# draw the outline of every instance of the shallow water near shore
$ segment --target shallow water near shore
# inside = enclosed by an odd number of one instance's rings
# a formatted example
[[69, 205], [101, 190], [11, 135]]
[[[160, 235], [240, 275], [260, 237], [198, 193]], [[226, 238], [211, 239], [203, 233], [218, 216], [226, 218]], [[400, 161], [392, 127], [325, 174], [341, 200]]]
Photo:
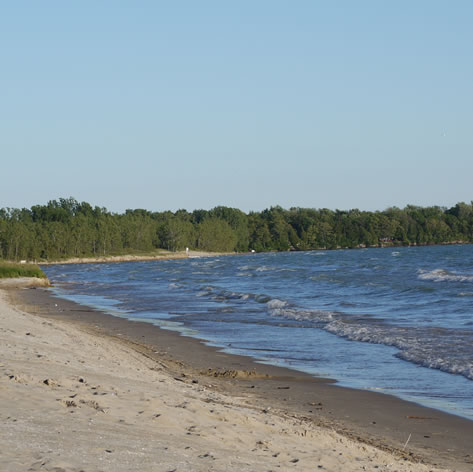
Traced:
[[312, 374], [336, 379], [340, 385], [389, 393], [458, 415], [473, 419], [473, 245], [261, 254], [179, 260], [79, 265], [61, 265], [44, 267], [57, 295], [131, 319], [145, 320], [167, 329], [176, 329], [187, 335], [201, 338], [232, 353], [253, 356], [261, 361], [304, 371]]

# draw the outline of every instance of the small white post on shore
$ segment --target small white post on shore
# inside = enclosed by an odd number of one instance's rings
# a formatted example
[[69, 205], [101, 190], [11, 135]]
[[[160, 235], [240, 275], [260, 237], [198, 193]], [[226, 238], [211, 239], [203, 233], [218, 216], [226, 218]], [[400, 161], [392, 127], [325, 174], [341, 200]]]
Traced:
[[186, 247], [186, 252], [187, 258], [189, 255], [189, 249], [190, 248]]

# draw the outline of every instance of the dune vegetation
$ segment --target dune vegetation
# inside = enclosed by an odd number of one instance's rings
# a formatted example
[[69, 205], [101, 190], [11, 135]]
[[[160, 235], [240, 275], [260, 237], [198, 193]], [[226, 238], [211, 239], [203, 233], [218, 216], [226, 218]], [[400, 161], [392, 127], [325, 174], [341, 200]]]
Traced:
[[4, 261], [0, 261], [0, 278], [8, 278], [29, 277], [46, 278], [46, 276], [39, 266], [34, 264], [22, 264]]

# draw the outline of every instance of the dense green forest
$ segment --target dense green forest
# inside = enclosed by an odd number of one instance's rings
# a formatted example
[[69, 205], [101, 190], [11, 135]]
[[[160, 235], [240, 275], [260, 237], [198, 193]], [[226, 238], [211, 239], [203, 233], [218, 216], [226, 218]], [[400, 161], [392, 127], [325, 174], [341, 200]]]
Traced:
[[371, 212], [354, 209], [348, 211], [298, 208], [284, 209], [278, 206], [259, 212], [245, 213], [237, 209], [220, 206], [210, 210], [151, 212], [143, 209], [127, 210], [122, 214], [110, 212], [106, 209], [70, 198], [62, 198], [43, 205], [36, 205], [29, 209], [0, 209], [0, 258], [11, 260], [55, 260], [70, 257], [102, 256], [151, 252], [159, 248], [175, 251], [188, 247], [195, 250], [225, 252], [274, 251], [371, 247], [390, 245], [436, 244], [454, 242], [473, 242], [473, 204], [459, 203], [452, 208], [408, 206], [403, 209], [394, 207], [383, 211]]

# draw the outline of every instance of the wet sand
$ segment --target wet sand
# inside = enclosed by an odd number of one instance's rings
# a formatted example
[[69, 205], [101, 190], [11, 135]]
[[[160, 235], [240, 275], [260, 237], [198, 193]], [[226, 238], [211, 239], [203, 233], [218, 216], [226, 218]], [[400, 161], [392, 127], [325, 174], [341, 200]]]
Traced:
[[[249, 357], [230, 355], [208, 346], [198, 340], [182, 336], [175, 332], [160, 329], [148, 323], [127, 321], [53, 296], [49, 290], [40, 288], [9, 290], [10, 298], [18, 308], [54, 322], [65, 324], [95, 338], [99, 344], [113, 342], [140, 355], [159, 370], [164, 369], [177, 385], [191, 388], [205, 388], [206, 392], [240, 401], [248, 408], [275, 421], [290, 419], [303, 426], [302, 431], [320, 430], [324, 436], [336, 434], [337, 440], [355, 444], [358, 452], [357, 464], [351, 469], [340, 458], [340, 467], [336, 468], [336, 462], [332, 463], [333, 470], [420, 470], [420, 463], [460, 471], [473, 471], [473, 422], [465, 419], [430, 409], [383, 394], [338, 387], [332, 380], [318, 378], [288, 369], [259, 364]], [[386, 452], [392, 459], [391, 467], [387, 462], [360, 459], [360, 451], [368, 448], [371, 454], [371, 445]], [[299, 470], [306, 470], [298, 460], [285, 466], [281, 458], [281, 469], [298, 464]], [[238, 470], [222, 464], [221, 468], [207, 470]], [[271, 470], [260, 469], [253, 463], [253, 470]]]

